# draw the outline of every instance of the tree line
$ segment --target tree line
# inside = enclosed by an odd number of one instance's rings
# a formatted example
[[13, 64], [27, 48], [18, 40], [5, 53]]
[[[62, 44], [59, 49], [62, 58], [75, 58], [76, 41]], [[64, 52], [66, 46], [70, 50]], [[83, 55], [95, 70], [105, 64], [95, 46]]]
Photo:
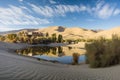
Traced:
[[7, 34], [3, 36], [4, 35], [0, 35], [0, 41], [8, 42], [19, 43], [24, 43], [35, 44], [44, 43], [42, 44], [56, 43], [63, 43], [64, 42], [70, 44], [77, 44], [79, 42], [94, 42], [95, 39], [84, 39], [82, 38], [74, 40], [72, 39], [63, 39], [63, 36], [60, 34], [57, 35], [56, 33], [50, 34], [47, 32], [48, 33], [44, 33], [44, 35], [27, 35], [29, 34], [23, 31], [20, 32], [15, 34]]
[[0, 35], [0, 41], [10, 42], [17, 43], [28, 43], [33, 44], [44, 43], [45, 44], [58, 42], [56, 43], [61, 43], [65, 40], [63, 40], [63, 36], [61, 34], [57, 35], [56, 33], [49, 35], [49, 33], [45, 33], [43, 36], [35, 35], [29, 35], [24, 32], [20, 32], [17, 34], [11, 34], [3, 35], [5, 36]]

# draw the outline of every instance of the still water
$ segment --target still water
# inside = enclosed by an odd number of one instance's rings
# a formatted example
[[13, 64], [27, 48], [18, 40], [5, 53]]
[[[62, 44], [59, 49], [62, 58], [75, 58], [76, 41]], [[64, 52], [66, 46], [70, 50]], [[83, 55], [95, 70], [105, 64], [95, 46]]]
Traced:
[[15, 51], [17, 52], [17, 54], [26, 56], [30, 56], [35, 57], [39, 59], [50, 61], [54, 61], [66, 64], [77, 64], [85, 62], [85, 54], [84, 56], [85, 50], [83, 49], [81, 49], [77, 47], [55, 47], [41, 46], [33, 46], [35, 47], [31, 47], [24, 49], [19, 50]]

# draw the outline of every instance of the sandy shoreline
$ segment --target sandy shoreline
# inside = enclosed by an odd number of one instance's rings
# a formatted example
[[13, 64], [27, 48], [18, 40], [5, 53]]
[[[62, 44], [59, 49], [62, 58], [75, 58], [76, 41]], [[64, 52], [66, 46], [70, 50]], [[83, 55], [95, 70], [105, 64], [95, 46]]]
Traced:
[[119, 80], [120, 78], [119, 73], [120, 75], [120, 65], [115, 66], [107, 68], [92, 69], [88, 67], [89, 66], [85, 64], [81, 65], [78, 65], [74, 66], [70, 65], [55, 63], [54, 63], [43, 61], [37, 61], [36, 59], [12, 54], [9, 52], [8, 51], [8, 50], [13, 49], [18, 49], [29, 46], [30, 45], [24, 44], [16, 44], [0, 42], [0, 80]]

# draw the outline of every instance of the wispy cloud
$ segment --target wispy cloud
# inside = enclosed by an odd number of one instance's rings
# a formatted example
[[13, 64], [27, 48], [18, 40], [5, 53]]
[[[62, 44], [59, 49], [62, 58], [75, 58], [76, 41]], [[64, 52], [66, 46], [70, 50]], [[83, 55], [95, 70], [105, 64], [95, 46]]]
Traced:
[[55, 4], [57, 3], [53, 0], [49, 0], [49, 1], [51, 4]]
[[19, 0], [21, 2], [24, 0]]
[[68, 13], [72, 13], [76, 12], [78, 13], [82, 12], [86, 12], [95, 17], [97, 17], [101, 19], [105, 19], [110, 17], [116, 15], [120, 14], [120, 9], [119, 9], [115, 7], [117, 6], [109, 4], [104, 2], [105, 1], [99, 1], [95, 4], [97, 5], [93, 7], [89, 5], [90, 6], [86, 5], [88, 6], [84, 5], [63, 5], [61, 4], [53, 6], [38, 6], [33, 4], [29, 4], [32, 8], [33, 11], [41, 15], [46, 17], [61, 16], [65, 16], [67, 12]]
[[35, 25], [46, 24], [50, 22], [46, 19], [43, 19], [35, 17], [29, 14], [29, 12], [26, 13], [25, 11], [30, 11], [28, 8], [24, 7], [24, 8], [20, 6], [21, 7], [17, 7], [15, 6], [11, 5], [7, 8], [4, 8], [0, 7], [0, 24], [7, 25]]
[[29, 5], [31, 6], [33, 11], [44, 16], [48, 17], [57, 16], [55, 15], [64, 16], [67, 14], [65, 13], [72, 12], [70, 13], [77, 12], [87, 11], [87, 10], [86, 6], [82, 5], [78, 6], [79, 5], [55, 5], [54, 7], [46, 6], [39, 6], [32, 4]]
[[96, 16], [103, 19], [108, 18], [112, 16], [113, 16], [115, 8], [115, 6], [113, 5], [108, 4], [103, 1], [102, 1], [97, 4], [96, 5], [96, 6], [92, 8], [92, 11], [94, 14]]
[[113, 15], [119, 15], [120, 13], [120, 9], [115, 9]]
[[30, 6], [31, 6], [33, 11], [41, 15], [46, 16], [48, 17], [53, 16], [54, 11], [53, 10], [51, 7], [47, 6], [39, 6], [39, 7], [33, 4], [30, 4]]

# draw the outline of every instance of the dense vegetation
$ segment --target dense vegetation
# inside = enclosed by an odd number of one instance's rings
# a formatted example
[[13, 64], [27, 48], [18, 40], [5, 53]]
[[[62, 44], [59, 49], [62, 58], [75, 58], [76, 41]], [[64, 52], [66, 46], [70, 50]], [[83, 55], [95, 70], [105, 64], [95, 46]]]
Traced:
[[86, 63], [89, 63], [90, 65], [90, 67], [98, 68], [99, 67], [105, 67], [115, 65], [120, 63], [120, 39], [117, 35], [113, 35], [111, 40], [107, 40], [103, 38], [97, 39], [99, 40], [95, 40], [91, 43], [87, 43], [85, 46], [86, 50], [86, 59], [87, 57]]
[[0, 41], [10, 42], [17, 43], [23, 43], [36, 44], [42, 43], [46, 44], [54, 42], [52, 43], [57, 42], [63, 43], [62, 42], [64, 41], [62, 35], [58, 34], [60, 35], [56, 35], [55, 33], [51, 35], [50, 35], [47, 33], [41, 35], [37, 34], [33, 35], [28, 35], [28, 34], [24, 32], [20, 32], [17, 34], [9, 34], [3, 35], [5, 36], [0, 35]]
[[91, 39], [81, 39], [83, 38], [74, 40], [72, 39], [67, 39], [65, 40], [61, 34], [58, 34], [58, 35], [55, 33], [51, 34], [47, 33], [41, 34], [30, 34], [30, 35], [26, 32], [22, 31], [16, 34], [12, 34], [0, 35], [0, 41], [8, 42], [17, 43], [24, 43], [35, 44], [44, 43], [42, 44], [56, 43], [61, 43], [65, 42], [71, 44], [75, 43], [73, 44], [80, 42], [91, 42], [95, 40]]

